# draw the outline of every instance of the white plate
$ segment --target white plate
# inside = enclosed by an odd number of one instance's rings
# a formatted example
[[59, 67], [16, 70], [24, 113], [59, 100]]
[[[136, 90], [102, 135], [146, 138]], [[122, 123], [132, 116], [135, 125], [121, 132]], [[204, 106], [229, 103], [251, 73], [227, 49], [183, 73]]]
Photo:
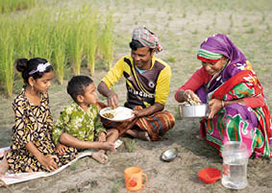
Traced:
[[[134, 117], [134, 114], [132, 114], [133, 109], [132, 111], [131, 109], [124, 107], [118, 107], [114, 109], [112, 109], [109, 107], [102, 109], [99, 113], [101, 117], [102, 117], [109, 120], [114, 121], [115, 121], [119, 122], [124, 121], [133, 117]], [[110, 113], [114, 115], [114, 117], [113, 118], [109, 118], [104, 116], [105, 113]]]

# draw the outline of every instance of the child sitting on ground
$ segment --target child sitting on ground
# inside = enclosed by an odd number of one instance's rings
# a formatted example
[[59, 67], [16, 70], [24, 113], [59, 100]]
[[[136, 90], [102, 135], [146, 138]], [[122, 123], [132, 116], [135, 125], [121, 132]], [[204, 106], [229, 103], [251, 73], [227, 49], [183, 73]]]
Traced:
[[55, 146], [51, 137], [53, 122], [49, 106], [49, 101], [48, 92], [53, 76], [53, 68], [47, 60], [42, 58], [33, 58], [29, 60], [25, 58], [16, 60], [16, 69], [21, 73], [25, 83], [20, 94], [17, 95], [12, 104], [15, 116], [15, 123], [12, 129], [12, 141], [9, 152], [4, 156], [4, 158], [0, 164], [0, 176], [5, 174], [8, 169], [13, 173], [30, 172], [53, 171], [63, 165], [68, 163], [76, 157], [76, 152], [70, 149], [67, 149], [66, 153], [58, 156], [55, 153]]
[[92, 154], [92, 157], [96, 160], [101, 163], [105, 163], [108, 161], [108, 157], [106, 156], [105, 151], [106, 150], [114, 151], [115, 146], [114, 142], [118, 139], [118, 131], [115, 129], [110, 129], [106, 130], [101, 123], [99, 113], [98, 96], [96, 92], [96, 88], [94, 83], [92, 79], [86, 76], [74, 76], [69, 82], [67, 87], [67, 91], [74, 101], [67, 107], [61, 112], [61, 116], [59, 118], [56, 122], [53, 129], [53, 138], [57, 148], [56, 152], [61, 155], [65, 152], [66, 146], [73, 147], [77, 149], [100, 149], [99, 151]]

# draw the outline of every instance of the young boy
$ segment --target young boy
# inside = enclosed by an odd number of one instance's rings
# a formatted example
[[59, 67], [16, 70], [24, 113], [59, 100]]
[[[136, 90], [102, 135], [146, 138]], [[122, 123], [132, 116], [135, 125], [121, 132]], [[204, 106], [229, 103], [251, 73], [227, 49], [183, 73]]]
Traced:
[[115, 129], [110, 129], [106, 130], [101, 123], [99, 113], [98, 96], [96, 92], [96, 88], [94, 83], [92, 79], [86, 76], [74, 76], [69, 82], [67, 87], [67, 91], [74, 101], [67, 107], [61, 113], [61, 115], [55, 124], [52, 135], [53, 135], [53, 139], [56, 145], [56, 152], [61, 155], [65, 152], [66, 146], [73, 147], [77, 149], [100, 149], [99, 151], [92, 154], [92, 157], [96, 160], [101, 163], [105, 163], [108, 161], [108, 157], [105, 154], [105, 150], [114, 151], [114, 143], [118, 137], [118, 131]]

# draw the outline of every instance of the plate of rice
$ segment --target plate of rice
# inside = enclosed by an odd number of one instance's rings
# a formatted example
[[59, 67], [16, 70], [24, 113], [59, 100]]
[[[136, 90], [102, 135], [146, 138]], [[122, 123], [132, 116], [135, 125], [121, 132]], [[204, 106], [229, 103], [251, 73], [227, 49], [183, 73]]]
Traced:
[[100, 116], [104, 118], [112, 121], [121, 122], [129, 119], [134, 117], [134, 114], [131, 112], [134, 110], [124, 107], [118, 107], [114, 109], [110, 108], [111, 107], [107, 107], [99, 111]]

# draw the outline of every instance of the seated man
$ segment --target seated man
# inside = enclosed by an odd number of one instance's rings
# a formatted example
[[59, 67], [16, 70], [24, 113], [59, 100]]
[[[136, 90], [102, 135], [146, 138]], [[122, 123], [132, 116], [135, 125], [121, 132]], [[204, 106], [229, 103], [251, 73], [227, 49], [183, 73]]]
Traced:
[[169, 111], [163, 110], [166, 103], [169, 91], [169, 87], [171, 76], [171, 70], [168, 64], [154, 56], [155, 52], [160, 52], [162, 49], [155, 34], [145, 28], [137, 28], [133, 31], [132, 40], [130, 43], [131, 55], [127, 55], [121, 58], [101, 81], [98, 86], [98, 90], [103, 96], [107, 97], [108, 105], [113, 108], [118, 107], [118, 97], [116, 93], [108, 88], [114, 85], [120, 78], [123, 75], [126, 80], [127, 100], [123, 106], [133, 109], [136, 118], [132, 121], [130, 121], [119, 123], [103, 120], [103, 122], [106, 127], [118, 129], [120, 135], [124, 133], [131, 135], [133, 137], [155, 141], [159, 140], [159, 135], [162, 135], [173, 127], [175, 122], [175, 118]]

